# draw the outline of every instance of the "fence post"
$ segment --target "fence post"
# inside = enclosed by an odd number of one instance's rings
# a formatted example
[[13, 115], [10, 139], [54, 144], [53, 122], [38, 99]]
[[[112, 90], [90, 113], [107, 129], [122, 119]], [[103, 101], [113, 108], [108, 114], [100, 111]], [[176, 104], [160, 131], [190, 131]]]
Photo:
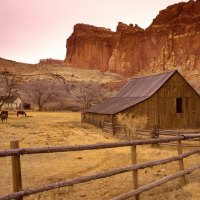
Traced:
[[[136, 145], [132, 145], [134, 146], [131, 146], [131, 159], [132, 165], [138, 164], [137, 163], [137, 158]], [[134, 170], [132, 171], [133, 183], [133, 188], [134, 190], [138, 188], [138, 170]], [[136, 195], [134, 199], [137, 200], [139, 200], [139, 195]], [[131, 140], [133, 140], [133, 136], [132, 135]]]
[[111, 127], [112, 125], [111, 129], [112, 127], [112, 133], [114, 137], [115, 135], [115, 130], [114, 125], [115, 127], [114, 122], [115, 124], [114, 120], [114, 116], [112, 114], [111, 119]]
[[[157, 125], [155, 125], [154, 129], [151, 134], [151, 138], [154, 139], [159, 138], [159, 130]], [[152, 146], [154, 146], [158, 147], [160, 145], [158, 144], [152, 144]]]
[[83, 110], [81, 113], [81, 123], [85, 122], [85, 112]]
[[[178, 140], [177, 143], [177, 147], [178, 155], [182, 154], [182, 147], [181, 140]], [[180, 171], [184, 170], [184, 164], [183, 159], [180, 159], [179, 162], [179, 171]], [[182, 184], [186, 184], [186, 178], [184, 174], [181, 178], [181, 182]], [[177, 136], [180, 136], [180, 133], [177, 133]]]
[[[22, 190], [22, 181], [21, 170], [20, 155], [16, 155], [11, 157], [12, 167], [13, 183], [13, 192], [17, 192], [21, 190]], [[15, 141], [11, 141], [10, 144], [11, 149], [15, 149], [19, 148], [19, 141], [17, 140]], [[16, 200], [23, 200], [23, 197], [21, 197]]]

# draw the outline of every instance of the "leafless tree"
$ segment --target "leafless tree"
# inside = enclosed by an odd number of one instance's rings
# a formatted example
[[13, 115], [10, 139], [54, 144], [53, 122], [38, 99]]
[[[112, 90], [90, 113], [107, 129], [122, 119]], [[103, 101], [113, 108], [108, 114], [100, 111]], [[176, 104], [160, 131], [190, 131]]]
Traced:
[[65, 90], [68, 95], [70, 92], [71, 85], [70, 84], [65, 78], [65, 77], [60, 74], [54, 73], [48, 73], [50, 76], [56, 80], [61, 81], [63, 84]]
[[0, 72], [0, 95], [1, 93], [0, 100], [0, 111], [1, 109], [7, 100], [12, 96], [16, 95], [18, 91], [18, 87], [16, 75], [13, 74], [8, 71], [5, 70]]
[[27, 84], [25, 88], [26, 93], [27, 97], [30, 101], [38, 106], [38, 110], [40, 111], [44, 109], [44, 106], [48, 103], [55, 101], [59, 98], [60, 95], [59, 90], [56, 86], [55, 82], [54, 82], [47, 80], [36, 80]]
[[81, 104], [83, 111], [84, 111], [89, 108], [90, 108], [92, 104], [96, 104], [104, 100], [105, 96], [105, 91], [101, 86], [100, 84], [96, 83], [88, 82], [90, 83], [80, 83], [72, 90], [72, 94], [73, 98]]

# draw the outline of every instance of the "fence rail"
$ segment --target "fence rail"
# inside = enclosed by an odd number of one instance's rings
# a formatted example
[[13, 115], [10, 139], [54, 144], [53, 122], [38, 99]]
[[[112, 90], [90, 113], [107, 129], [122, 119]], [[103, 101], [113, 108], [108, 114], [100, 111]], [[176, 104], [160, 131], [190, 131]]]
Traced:
[[165, 138], [152, 139], [148, 139], [129, 141], [123, 142], [107, 143], [103, 143], [87, 145], [67, 146], [44, 147], [40, 148], [21, 148], [8, 150], [0, 151], [0, 157], [4, 157], [17, 155], [34, 154], [47, 153], [66, 152], [75, 151], [94, 150], [110, 148], [125, 147], [137, 145], [155, 144], [162, 143], [166, 143], [174, 141], [184, 140], [189, 139], [200, 138], [200, 134], [181, 134], [183, 135], [173, 137]]
[[194, 171], [200, 168], [200, 163], [190, 168], [186, 169], [182, 171], [180, 171], [174, 174], [167, 176], [166, 177], [152, 183], [137, 189], [134, 191], [129, 192], [125, 194], [123, 194], [117, 197], [111, 199], [114, 200], [122, 200], [132, 197], [136, 195], [138, 195], [144, 192], [159, 186], [170, 181], [180, 177], [181, 176], [192, 173]]
[[[200, 163], [188, 169], [184, 169], [183, 159], [190, 156], [195, 154], [200, 153], [200, 149], [195, 149], [185, 153], [182, 153], [182, 148], [181, 141], [189, 139], [200, 138], [200, 134], [183, 134], [183, 135], [166, 138], [160, 138], [144, 140], [137, 140], [125, 142], [107, 143], [87, 145], [67, 146], [46, 147], [40, 148], [20, 148], [8, 150], [0, 151], [0, 157], [5, 157], [9, 156], [16, 157], [20, 158], [20, 155], [31, 154], [47, 153], [62, 152], [79, 151], [90, 150], [95, 150], [108, 148], [127, 147], [131, 147], [132, 156], [131, 159], [133, 165], [126, 167], [117, 168], [103, 172], [97, 173], [92, 175], [84, 176], [54, 183], [34, 188], [26, 189], [19, 191], [15, 191], [10, 194], [1, 195], [0, 200], [21, 199], [25, 196], [42, 192], [58, 188], [86, 182], [98, 179], [110, 177], [119, 174], [127, 172], [137, 172], [137, 170], [177, 161], [179, 161], [179, 171], [175, 174], [170, 175], [158, 181], [152, 183], [148, 185], [138, 188], [138, 173], [135, 173], [133, 177], [134, 181], [134, 188], [135, 190], [117, 197], [113, 198], [113, 200], [119, 200], [128, 198], [134, 196], [138, 197], [139, 194], [165, 183], [176, 178], [181, 177], [185, 180], [185, 175], [190, 173], [200, 168]], [[142, 163], [137, 164], [136, 155], [136, 146], [139, 145], [153, 144], [173, 142], [173, 141], [177, 141], [178, 153], [179, 155], [159, 160]], [[16, 163], [12, 162], [13, 167], [21, 170], [21, 167], [19, 165], [20, 161], [16, 166]], [[18, 183], [15, 179], [22, 178], [20, 177], [16, 178], [13, 178], [13, 182]], [[134, 151], [132, 150], [134, 146]]]
[[[137, 130], [137, 132], [135, 134], [135, 138], [139, 139], [158, 138], [165, 138], [177, 136], [177, 134], [179, 134], [180, 130], [179, 132], [176, 130], [168, 130], [156, 129], [154, 130]], [[189, 142], [183, 142], [182, 146], [185, 147], [200, 147], [200, 140], [199, 138], [195, 138], [193, 139], [189, 139], [188, 138]], [[189, 131], [191, 132], [185, 131], [181, 133], [183, 134], [200, 134], [199, 130], [197, 131]], [[163, 143], [160, 145], [171, 146], [175, 146], [178, 144], [171, 142], [169, 143]], [[122, 137], [123, 138], [121, 134], [120, 137]], [[126, 138], [125, 136], [124, 138]]]

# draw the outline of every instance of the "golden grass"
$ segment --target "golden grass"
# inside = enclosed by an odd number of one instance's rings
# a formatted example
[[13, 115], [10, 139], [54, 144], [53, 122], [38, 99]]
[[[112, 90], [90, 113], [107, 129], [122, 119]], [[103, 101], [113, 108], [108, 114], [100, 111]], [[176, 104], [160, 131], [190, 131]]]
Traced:
[[[8, 149], [10, 140], [20, 139], [20, 147], [37, 147], [61, 145], [66, 145], [87, 144], [103, 142], [112, 142], [119, 141], [119, 139], [106, 135], [99, 129], [91, 125], [80, 123], [80, 113], [66, 112], [28, 112], [28, 118], [17, 118], [14, 112], [10, 114], [8, 122], [0, 124], [0, 149]], [[130, 156], [130, 148], [117, 148], [115, 149], [98, 150], [90, 151], [47, 154], [33, 155], [26, 155], [22, 157], [22, 166], [23, 188], [35, 187], [54, 182], [64, 180], [75, 177], [91, 174], [109, 169], [130, 165], [131, 161]], [[25, 199], [36, 200], [75, 200], [79, 199], [88, 200], [92, 199], [105, 200], [126, 192], [130, 191], [132, 188], [131, 172], [119, 175], [86, 183], [58, 189], [26, 197]], [[162, 186], [145, 193], [141, 195], [141, 199], [155, 200], [178, 199], [200, 199], [198, 190], [200, 185], [200, 172], [198, 171], [186, 177], [190, 183], [184, 187], [180, 187], [179, 180], [172, 181]], [[141, 186], [161, 178], [167, 175], [178, 171], [178, 162], [173, 163], [146, 169], [139, 171], [139, 185]], [[162, 147], [158, 148], [149, 146], [140, 146], [138, 149], [138, 162], [144, 162], [169, 157], [177, 154], [176, 150]], [[0, 194], [5, 194], [12, 191], [11, 172], [10, 158], [0, 158]], [[188, 167], [198, 162], [199, 154], [186, 160], [186, 166]]]
[[125, 113], [121, 113], [117, 115], [117, 120], [123, 127], [127, 127], [131, 132], [132, 136], [134, 136], [137, 130], [140, 129], [144, 129], [147, 123], [148, 119], [148, 117], [146, 116], [138, 116], [131, 113], [127, 114]]

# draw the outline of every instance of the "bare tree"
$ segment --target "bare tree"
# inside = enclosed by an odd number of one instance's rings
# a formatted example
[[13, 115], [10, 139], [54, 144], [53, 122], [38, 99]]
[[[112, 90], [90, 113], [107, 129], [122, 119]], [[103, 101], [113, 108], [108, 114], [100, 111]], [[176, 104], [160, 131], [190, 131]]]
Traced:
[[0, 111], [1, 109], [7, 100], [12, 96], [16, 95], [18, 91], [18, 87], [17, 80], [16, 76], [8, 71], [5, 70], [0, 72], [0, 95], [1, 93], [0, 102]]
[[105, 89], [104, 91], [100, 84], [96, 83], [88, 82], [90, 83], [80, 83], [72, 90], [72, 94], [73, 98], [81, 104], [83, 111], [84, 111], [89, 108], [90, 108], [92, 104], [96, 104], [104, 100], [105, 94]]
[[53, 78], [56, 80], [61, 81], [63, 84], [65, 90], [68, 95], [70, 93], [71, 85], [65, 78], [63, 78], [65, 77], [60, 74], [50, 73], [51, 72], [47, 73]]
[[26, 85], [26, 94], [28, 98], [30, 101], [38, 106], [38, 110], [40, 111], [44, 109], [44, 106], [48, 103], [55, 101], [59, 98], [59, 90], [54, 82], [47, 80], [36, 80], [31, 82]]

